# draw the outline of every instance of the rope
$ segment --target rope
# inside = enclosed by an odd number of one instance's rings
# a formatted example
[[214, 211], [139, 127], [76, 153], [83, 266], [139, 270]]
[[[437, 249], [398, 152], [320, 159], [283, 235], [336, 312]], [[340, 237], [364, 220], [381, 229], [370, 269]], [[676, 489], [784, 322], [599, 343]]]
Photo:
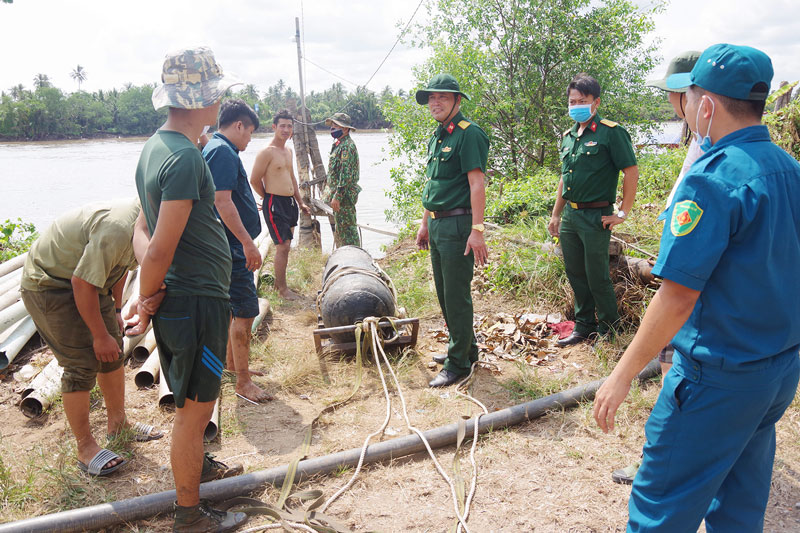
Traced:
[[329, 289], [333, 284], [334, 281], [346, 275], [357, 273], [364, 274], [379, 280], [387, 285], [392, 295], [394, 308], [398, 309], [397, 291], [393, 282], [386, 272], [373, 260], [372, 265], [375, 270], [364, 269], [360, 267], [348, 266], [339, 268], [326, 280], [322, 289], [317, 296], [316, 304], [318, 315], [321, 316], [321, 301]]

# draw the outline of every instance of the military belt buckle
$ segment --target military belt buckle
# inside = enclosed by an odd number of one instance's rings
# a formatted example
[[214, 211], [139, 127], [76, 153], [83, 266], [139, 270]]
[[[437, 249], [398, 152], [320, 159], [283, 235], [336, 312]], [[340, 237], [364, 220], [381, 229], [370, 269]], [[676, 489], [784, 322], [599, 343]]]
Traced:
[[430, 213], [431, 219], [435, 219], [436, 218], [435, 213], [435, 211], [430, 211]]
[[574, 209], [578, 209], [578, 204], [576, 202], [568, 201], [569, 205]]

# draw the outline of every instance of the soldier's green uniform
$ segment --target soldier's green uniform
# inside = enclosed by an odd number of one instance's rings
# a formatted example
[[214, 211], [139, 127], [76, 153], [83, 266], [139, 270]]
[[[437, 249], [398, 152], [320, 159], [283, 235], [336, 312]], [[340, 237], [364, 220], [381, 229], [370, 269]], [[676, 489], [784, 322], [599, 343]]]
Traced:
[[357, 199], [361, 189], [358, 184], [359, 178], [359, 160], [357, 148], [349, 134], [333, 141], [328, 168], [328, 192], [327, 203], [338, 199], [340, 206], [339, 211], [334, 215], [336, 228], [340, 241], [340, 245], [350, 245], [361, 246], [360, 237], [357, 225], [356, 208]]
[[479, 169], [485, 174], [488, 156], [489, 140], [485, 132], [476, 124], [466, 119], [459, 111], [448, 123], [437, 127], [428, 144], [427, 182], [424, 188], [422, 202], [424, 208], [431, 212], [431, 218], [428, 225], [430, 253], [434, 280], [438, 298], [450, 335], [447, 358], [444, 364], [444, 369], [459, 375], [468, 373], [472, 362], [478, 360], [478, 350], [473, 328], [473, 306], [471, 296], [471, 283], [474, 267], [474, 256], [472, 252], [465, 256], [466, 242], [472, 230], [472, 216], [469, 212], [452, 216], [436, 216], [460, 208], [471, 209], [470, 188], [467, 175], [470, 170]]
[[[581, 135], [577, 135], [580, 126], [577, 122], [564, 136], [561, 146], [563, 190], [562, 197], [566, 200], [559, 234], [566, 273], [575, 295], [575, 332], [586, 336], [596, 331], [602, 335], [615, 327], [619, 317], [613, 286], [610, 280], [608, 252], [611, 230], [602, 228], [601, 216], [612, 215], [620, 170], [637, 164], [630, 137], [626, 130], [613, 121], [606, 120], [595, 114]], [[605, 207], [586, 207], [578, 204], [609, 202]]]

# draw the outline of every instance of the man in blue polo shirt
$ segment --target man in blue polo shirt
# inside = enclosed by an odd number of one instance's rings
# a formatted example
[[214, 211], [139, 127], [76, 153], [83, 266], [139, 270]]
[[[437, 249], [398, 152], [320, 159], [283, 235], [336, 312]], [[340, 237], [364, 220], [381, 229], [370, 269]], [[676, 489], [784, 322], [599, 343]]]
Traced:
[[233, 318], [229, 330], [226, 366], [237, 375], [235, 392], [244, 398], [257, 402], [271, 400], [272, 396], [253, 383], [249, 366], [250, 337], [252, 324], [259, 311], [257, 294], [253, 272], [260, 267], [262, 260], [258, 249], [253, 240], [261, 231], [261, 224], [257, 206], [239, 155], [249, 144], [253, 131], [259, 127], [258, 115], [241, 99], [228, 99], [220, 105], [219, 130], [215, 132], [204, 148], [203, 155], [211, 171], [215, 187], [215, 208], [223, 224], [230, 249], [232, 260], [231, 282], [229, 291]]
[[760, 124], [773, 73], [771, 61], [763, 52], [749, 47], [718, 44], [705, 50], [690, 73], [670, 75], [666, 85], [673, 89], [688, 87], [685, 117], [705, 152], [685, 176], [669, 207], [659, 257], [653, 272], [664, 282], [649, 306], [635, 338], [595, 398], [594, 417], [605, 432], [613, 428], [614, 413], [627, 395], [632, 378], [670, 340], [675, 347], [673, 369], [666, 375], [661, 393], [646, 426], [647, 439], [641, 467], [634, 481], [630, 500], [628, 531], [695, 531], [704, 518], [707, 531], [761, 532], [769, 493], [775, 448], [775, 425], [793, 399], [800, 374], [800, 279], [795, 275], [800, 258], [800, 164], [770, 141], [768, 129]]

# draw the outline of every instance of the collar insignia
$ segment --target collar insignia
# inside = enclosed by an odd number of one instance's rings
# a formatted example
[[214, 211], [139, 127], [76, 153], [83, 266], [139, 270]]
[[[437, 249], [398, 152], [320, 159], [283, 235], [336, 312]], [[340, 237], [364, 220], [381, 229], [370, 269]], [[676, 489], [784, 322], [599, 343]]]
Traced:
[[597, 127], [597, 123], [593, 121], [590, 127], [590, 128], [592, 132], [596, 132]]
[[450, 134], [453, 132], [455, 128], [455, 124], [452, 122], [447, 126], [446, 131]]

